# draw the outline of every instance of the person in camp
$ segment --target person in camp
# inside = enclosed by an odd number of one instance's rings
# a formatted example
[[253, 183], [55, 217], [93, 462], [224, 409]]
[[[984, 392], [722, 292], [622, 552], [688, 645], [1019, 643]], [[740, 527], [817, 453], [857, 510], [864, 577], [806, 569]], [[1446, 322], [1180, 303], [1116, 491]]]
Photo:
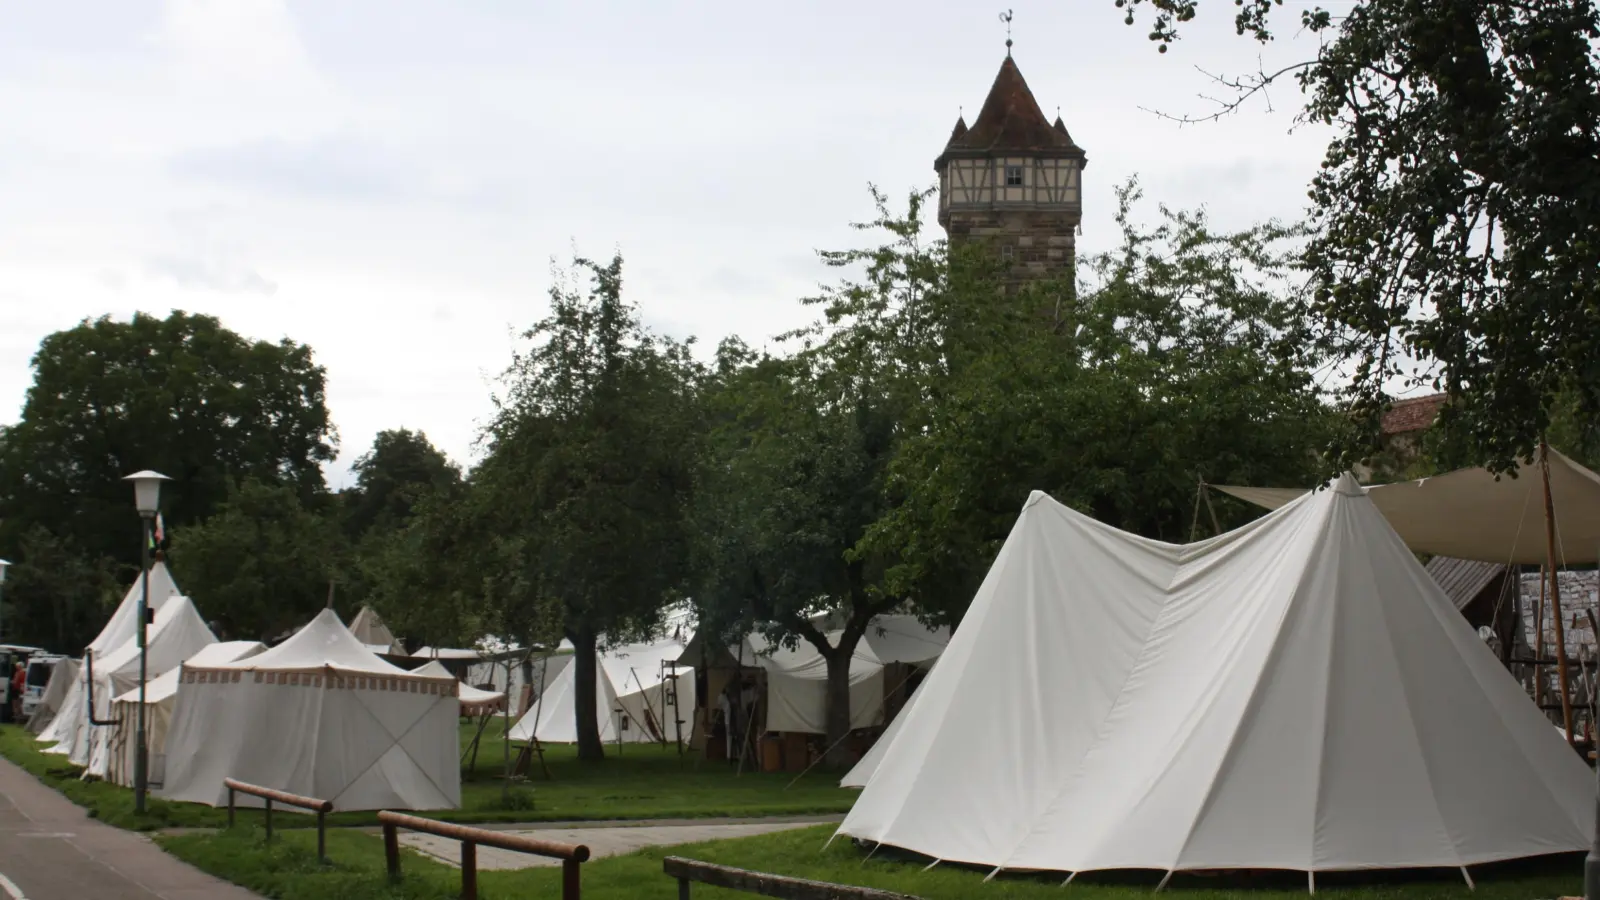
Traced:
[[26, 690], [26, 664], [18, 661], [15, 665], [11, 680], [11, 687], [10, 696], [12, 707], [13, 721], [21, 721], [23, 702]]

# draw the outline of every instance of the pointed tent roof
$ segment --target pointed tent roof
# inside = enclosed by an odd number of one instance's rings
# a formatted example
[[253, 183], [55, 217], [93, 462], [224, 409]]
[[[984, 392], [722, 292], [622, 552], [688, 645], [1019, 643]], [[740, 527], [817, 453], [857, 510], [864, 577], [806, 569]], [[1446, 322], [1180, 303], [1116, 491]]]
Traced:
[[1069, 157], [1084, 160], [1084, 151], [1074, 143], [1063, 125], [1059, 129], [1051, 125], [1039, 106], [1013, 58], [1006, 56], [977, 118], [969, 129], [960, 120], [944, 151], [934, 165], [940, 168], [950, 156], [990, 156], [1016, 153], [1037, 156]]
[[[487, 691], [462, 683], [459, 687], [459, 701], [464, 712], [476, 712], [498, 707], [505, 701], [506, 693]], [[455, 678], [455, 676], [438, 661], [434, 660], [414, 670], [414, 674], [441, 677]]]
[[374, 652], [402, 656], [406, 655], [404, 649], [374, 610], [368, 606], [363, 606], [348, 626], [348, 630], [361, 642]]
[[[293, 672], [326, 669], [344, 673], [378, 675], [410, 679], [438, 681], [438, 677], [409, 672], [382, 659], [354, 636], [345, 626], [332, 609], [323, 609], [313, 620], [282, 643], [257, 655], [232, 662], [203, 667], [207, 669], [258, 671], [288, 671]], [[201, 666], [190, 666], [199, 671]]]
[[[115, 650], [135, 636], [139, 602], [144, 589], [144, 580], [142, 576], [135, 579], [115, 611], [102, 630], [87, 648], [99, 658]], [[149, 572], [149, 606], [159, 612], [168, 599], [180, 593], [164, 561], [158, 558], [152, 565]]]
[[1240, 529], [1187, 547], [1143, 539], [1096, 522], [1036, 492], [1029, 500], [955, 635], [839, 831], [945, 860], [1024, 870], [1276, 868], [1302, 870], [1468, 865], [1589, 847], [1594, 825], [1594, 777], [1468, 626], [1351, 476], [1309, 495]]

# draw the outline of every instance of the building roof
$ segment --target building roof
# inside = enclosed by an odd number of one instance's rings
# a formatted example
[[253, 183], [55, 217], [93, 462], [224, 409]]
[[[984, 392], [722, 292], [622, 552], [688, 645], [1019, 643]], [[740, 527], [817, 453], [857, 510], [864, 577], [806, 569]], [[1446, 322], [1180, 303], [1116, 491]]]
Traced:
[[964, 120], [959, 120], [948, 144], [934, 165], [939, 168], [949, 156], [989, 156], [1013, 152], [1035, 155], [1084, 159], [1084, 151], [1074, 143], [1060, 119], [1054, 126], [1044, 115], [1014, 60], [1009, 55], [1003, 62], [979, 114], [969, 129], [964, 126]]
[[1428, 395], [1398, 400], [1384, 413], [1381, 424], [1383, 435], [1396, 435], [1426, 430], [1431, 427], [1446, 399], [1446, 395], [1442, 393]]

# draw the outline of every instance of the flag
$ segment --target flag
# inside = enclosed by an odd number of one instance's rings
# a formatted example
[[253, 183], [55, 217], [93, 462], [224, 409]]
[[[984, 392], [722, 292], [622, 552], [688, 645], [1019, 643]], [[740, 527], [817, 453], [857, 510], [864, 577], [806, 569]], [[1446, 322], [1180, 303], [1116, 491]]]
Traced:
[[153, 549], [164, 543], [164, 520], [159, 512], [155, 519], [155, 525], [153, 534], [152, 549]]

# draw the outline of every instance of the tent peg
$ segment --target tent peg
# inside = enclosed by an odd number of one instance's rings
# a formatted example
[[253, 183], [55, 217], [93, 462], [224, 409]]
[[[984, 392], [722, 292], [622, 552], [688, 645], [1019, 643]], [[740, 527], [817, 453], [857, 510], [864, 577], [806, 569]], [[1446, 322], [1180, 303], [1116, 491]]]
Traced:
[[1163, 890], [1170, 880], [1175, 870], [1168, 870], [1160, 882], [1155, 889], [1156, 893]]
[[925, 872], [931, 870], [943, 860], [935, 859], [921, 871]]
[[860, 863], [863, 867], [867, 861], [881, 848], [882, 844], [881, 842], [874, 844], [873, 849], [867, 853]]
[[1062, 887], [1066, 887], [1072, 883], [1076, 876], [1077, 872], [1075, 871], [1070, 873], [1069, 873], [1067, 878], [1062, 882]]
[[1460, 868], [1461, 873], [1469, 889], [1475, 892], [1475, 884], [1468, 871], [1466, 866], [1462, 865]]
[[988, 883], [990, 881], [1002, 870], [1003, 866], [997, 866], [983, 879], [984, 883]]
[[841, 831], [837, 830], [828, 838], [820, 852], [825, 852], [831, 844], [839, 835]]

